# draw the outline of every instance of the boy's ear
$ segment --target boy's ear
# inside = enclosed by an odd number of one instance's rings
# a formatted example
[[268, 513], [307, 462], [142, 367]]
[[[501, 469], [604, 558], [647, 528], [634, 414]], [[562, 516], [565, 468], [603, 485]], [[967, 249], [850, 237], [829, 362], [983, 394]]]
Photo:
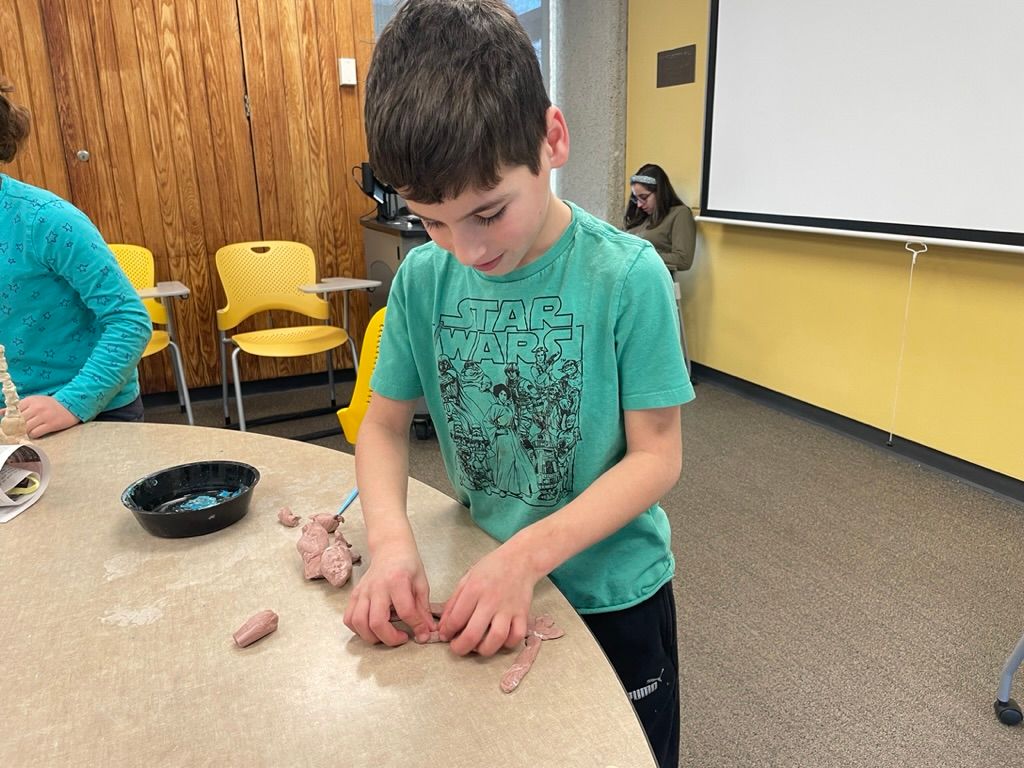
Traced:
[[567, 162], [569, 154], [569, 134], [564, 115], [558, 107], [552, 106], [547, 109], [545, 141], [541, 151], [547, 153], [550, 168], [560, 168]]

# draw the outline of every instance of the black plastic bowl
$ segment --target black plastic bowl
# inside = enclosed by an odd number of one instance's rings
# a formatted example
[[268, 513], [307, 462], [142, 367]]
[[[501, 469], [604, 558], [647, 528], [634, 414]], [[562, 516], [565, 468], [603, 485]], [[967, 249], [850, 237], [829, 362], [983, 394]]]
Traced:
[[133, 514], [145, 530], [159, 537], [176, 538], [204, 535], [225, 528], [246, 516], [254, 487], [260, 479], [260, 473], [251, 465], [233, 461], [203, 461], [180, 465], [160, 470], [134, 482], [122, 494], [121, 501]]

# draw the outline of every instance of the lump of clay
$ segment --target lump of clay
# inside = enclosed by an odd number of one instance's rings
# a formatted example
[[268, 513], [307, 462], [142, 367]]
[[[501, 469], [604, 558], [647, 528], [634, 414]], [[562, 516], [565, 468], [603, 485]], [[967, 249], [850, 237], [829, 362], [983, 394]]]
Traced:
[[353, 561], [351, 555], [347, 547], [335, 544], [324, 550], [320, 562], [320, 570], [323, 577], [335, 587], [342, 587], [351, 577]]
[[353, 562], [357, 564], [361, 562], [361, 555], [352, 547], [351, 543], [347, 541], [340, 529], [335, 534], [335, 545], [343, 546], [348, 548]]
[[313, 516], [312, 519], [315, 522], [320, 524], [328, 533], [332, 533], [337, 529], [339, 522], [337, 518], [333, 515], [325, 513], [321, 513]]
[[303, 574], [305, 579], [310, 580], [315, 580], [323, 577], [322, 568], [322, 554], [317, 554], [307, 557], [303, 555]]
[[279, 616], [271, 610], [263, 610], [248, 619], [233, 635], [235, 643], [240, 647], [248, 646], [265, 636], [275, 631], [278, 627]]
[[296, 545], [299, 552], [305, 559], [306, 555], [320, 555], [329, 546], [329, 535], [325, 528], [317, 522], [311, 522], [303, 526], [302, 531], [302, 535]]
[[321, 558], [324, 551], [329, 545], [329, 534], [323, 526], [314, 521], [303, 526], [302, 535], [297, 543], [297, 549], [302, 557], [304, 577], [311, 580], [321, 577]]
[[293, 513], [288, 507], [282, 507], [278, 513], [278, 519], [281, 524], [288, 527], [296, 527], [302, 519]]

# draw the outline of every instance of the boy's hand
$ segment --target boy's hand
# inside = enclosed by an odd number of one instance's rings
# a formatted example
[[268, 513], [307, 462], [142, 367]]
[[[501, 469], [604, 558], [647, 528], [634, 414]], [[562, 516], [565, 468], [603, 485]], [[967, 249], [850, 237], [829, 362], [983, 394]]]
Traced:
[[527, 632], [527, 622], [535, 586], [541, 577], [531, 572], [526, 560], [506, 544], [481, 559], [463, 576], [447, 604], [439, 623], [441, 641], [450, 641], [451, 651], [462, 656], [474, 651], [483, 656], [491, 656], [503, 647], [512, 648], [521, 643]]
[[370, 566], [354, 588], [344, 615], [344, 624], [367, 642], [373, 644], [380, 642], [392, 647], [401, 645], [409, 640], [408, 634], [396, 628], [390, 621], [392, 605], [400, 619], [410, 626], [417, 641], [424, 642], [435, 627], [429, 606], [429, 585], [416, 546], [412, 542], [379, 547], [373, 554]]
[[34, 395], [19, 399], [19, 409], [25, 420], [26, 427], [29, 437], [35, 439], [50, 433], [66, 429], [79, 423], [79, 419], [75, 416], [53, 397], [42, 395]]

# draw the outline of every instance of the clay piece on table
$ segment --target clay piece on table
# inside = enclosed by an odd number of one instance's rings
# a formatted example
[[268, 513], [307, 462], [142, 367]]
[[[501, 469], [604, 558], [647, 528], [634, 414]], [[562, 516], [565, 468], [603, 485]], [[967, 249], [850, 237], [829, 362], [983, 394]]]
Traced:
[[547, 614], [541, 614], [528, 623], [528, 634], [534, 634], [542, 640], [550, 640], [557, 639], [564, 636], [564, 630], [556, 626], [551, 616]]
[[513, 663], [503, 676], [501, 680], [501, 689], [506, 693], [510, 693], [516, 689], [532, 666], [539, 652], [541, 641], [557, 639], [564, 636], [564, 630], [554, 624], [553, 618], [547, 614], [542, 614], [528, 619], [528, 627], [525, 647], [517, 656]]
[[320, 555], [329, 545], [329, 536], [326, 530], [318, 523], [312, 522], [305, 524], [302, 528], [302, 535], [296, 545], [297, 549], [301, 555]]
[[282, 507], [278, 513], [278, 519], [281, 524], [287, 527], [296, 527], [301, 522], [301, 518], [293, 513], [289, 507]]
[[233, 635], [234, 642], [240, 647], [246, 647], [274, 631], [278, 628], [279, 616], [273, 611], [268, 609], [259, 612], [248, 619]]
[[320, 513], [313, 516], [312, 520], [323, 526], [328, 533], [333, 533], [338, 528], [339, 520], [333, 515], [325, 513]]
[[359, 552], [353, 548], [351, 543], [347, 541], [340, 529], [335, 534], [335, 544], [344, 546], [349, 549], [353, 563], [357, 564], [361, 562], [361, 556]]
[[320, 570], [323, 577], [331, 584], [336, 587], [344, 586], [351, 576], [353, 561], [348, 548], [342, 545], [334, 544], [325, 549], [320, 560]]
[[25, 420], [20, 412], [19, 405], [20, 399], [15, 385], [9, 374], [6, 358], [5, 347], [0, 344], [0, 387], [2, 391], [5, 411], [0, 421], [0, 444], [25, 444], [29, 442]]
[[315, 521], [302, 526], [302, 535], [298, 541], [296, 546], [303, 560], [303, 569], [304, 577], [310, 580], [322, 577], [321, 568], [321, 558], [324, 551], [329, 545], [329, 535], [324, 527]]
[[514, 662], [502, 676], [500, 685], [503, 692], [510, 693], [516, 689], [532, 666], [539, 653], [542, 641], [540, 637], [535, 634], [530, 634], [526, 639], [524, 650], [519, 652]]
[[310, 580], [315, 580], [324, 578], [321, 568], [322, 558], [322, 554], [308, 557], [303, 556], [303, 574], [305, 579]]

